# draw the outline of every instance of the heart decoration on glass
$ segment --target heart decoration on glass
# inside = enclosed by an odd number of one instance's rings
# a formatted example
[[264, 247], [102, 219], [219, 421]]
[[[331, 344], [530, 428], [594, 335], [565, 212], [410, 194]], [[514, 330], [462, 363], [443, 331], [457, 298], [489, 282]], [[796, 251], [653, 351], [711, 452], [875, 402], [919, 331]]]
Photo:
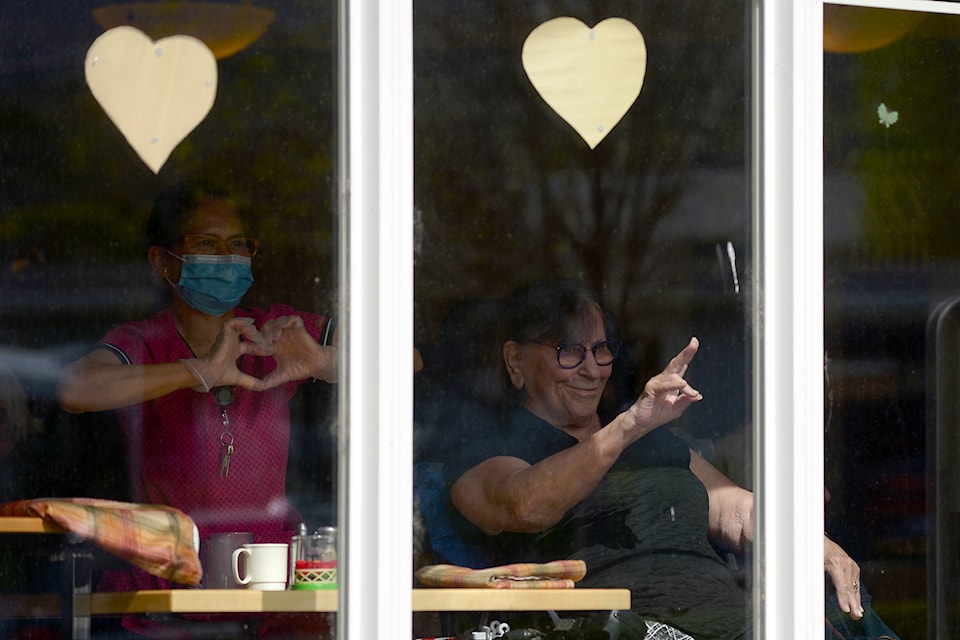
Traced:
[[642, 87], [646, 69], [647, 53], [644, 38], [635, 25], [622, 18], [607, 18], [591, 28], [576, 18], [558, 17], [543, 23], [534, 29], [525, 40], [521, 56], [524, 69], [533, 86], [549, 106], [583, 138], [591, 149], [595, 148], [620, 121], [636, 100]]
[[172, 152], [205, 117], [213, 106], [217, 91], [218, 69], [214, 54], [202, 41], [187, 35], [176, 35], [153, 42], [148, 36], [133, 27], [121, 26], [106, 31], [97, 38], [87, 52], [84, 68], [86, 80], [92, 94], [138, 155], [154, 173], [158, 173]]

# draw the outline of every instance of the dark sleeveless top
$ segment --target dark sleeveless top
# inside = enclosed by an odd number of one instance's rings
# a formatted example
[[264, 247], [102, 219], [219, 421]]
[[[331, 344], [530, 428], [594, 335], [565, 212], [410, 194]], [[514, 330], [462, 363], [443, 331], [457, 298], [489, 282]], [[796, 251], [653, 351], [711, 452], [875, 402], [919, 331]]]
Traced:
[[[586, 561], [587, 573], [581, 587], [630, 587], [633, 611], [644, 617], [669, 623], [698, 639], [746, 637], [751, 617], [746, 590], [708, 540], [708, 497], [704, 486], [689, 469], [690, 453], [686, 443], [663, 426], [628, 447], [595, 490], [549, 530], [536, 534], [504, 533], [488, 537], [456, 513], [451, 515], [470, 544], [482, 546], [491, 565], [573, 558]], [[532, 464], [577, 444], [577, 440], [525, 410], [514, 407], [497, 419], [489, 412], [481, 420], [475, 412], [468, 421], [470, 431], [452, 439], [447, 467], [450, 484], [474, 465], [494, 456], [515, 456]]]

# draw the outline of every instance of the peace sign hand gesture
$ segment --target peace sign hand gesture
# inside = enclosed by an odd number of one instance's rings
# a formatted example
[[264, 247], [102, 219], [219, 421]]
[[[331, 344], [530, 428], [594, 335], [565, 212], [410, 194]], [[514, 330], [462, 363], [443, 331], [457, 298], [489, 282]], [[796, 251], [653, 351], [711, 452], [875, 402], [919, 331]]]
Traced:
[[672, 359], [662, 372], [648, 380], [638, 399], [625, 413], [629, 420], [628, 432], [635, 441], [660, 426], [678, 418], [692, 404], [703, 399], [702, 394], [691, 386], [683, 377], [699, 348], [699, 340], [694, 336], [685, 348]]

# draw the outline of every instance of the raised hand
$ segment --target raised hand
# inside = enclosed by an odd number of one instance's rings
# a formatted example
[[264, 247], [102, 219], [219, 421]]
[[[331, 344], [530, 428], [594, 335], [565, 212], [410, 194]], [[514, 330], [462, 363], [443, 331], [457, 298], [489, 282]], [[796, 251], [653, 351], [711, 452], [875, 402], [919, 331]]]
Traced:
[[300, 315], [278, 317], [265, 323], [260, 331], [273, 348], [273, 356], [276, 362], [276, 369], [263, 380], [264, 390], [287, 382], [301, 380], [312, 377], [332, 382], [337, 380], [338, 351], [336, 347], [320, 345], [307, 331]]
[[242, 355], [271, 356], [274, 352], [274, 348], [261, 332], [255, 327], [253, 318], [232, 318], [223, 324], [211, 349], [200, 358], [183, 361], [203, 383], [194, 389], [205, 391], [218, 386], [237, 386], [258, 391], [266, 388], [263, 381], [239, 370], [236, 364]]
[[662, 372], [648, 380], [638, 399], [625, 413], [632, 421], [633, 435], [638, 438], [660, 426], [677, 418], [693, 403], [701, 400], [704, 397], [683, 378], [699, 347], [698, 339], [693, 337], [685, 348], [672, 359]]

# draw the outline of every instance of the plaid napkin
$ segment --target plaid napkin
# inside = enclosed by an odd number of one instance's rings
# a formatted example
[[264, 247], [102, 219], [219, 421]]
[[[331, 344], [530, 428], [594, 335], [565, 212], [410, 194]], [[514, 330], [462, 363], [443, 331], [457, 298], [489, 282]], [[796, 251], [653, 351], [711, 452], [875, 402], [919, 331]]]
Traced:
[[586, 563], [580, 560], [559, 560], [541, 564], [529, 563], [519, 563], [481, 569], [474, 569], [446, 564], [428, 565], [416, 571], [416, 578], [426, 586], [436, 587], [483, 588], [515, 588], [564, 589], [574, 588], [576, 582], [582, 579], [586, 574]]
[[16, 501], [0, 504], [0, 516], [39, 516], [158, 577], [188, 585], [197, 585], [201, 582], [202, 571], [196, 548], [197, 530], [192, 519], [179, 510], [169, 506], [136, 504], [91, 498], [58, 498]]

